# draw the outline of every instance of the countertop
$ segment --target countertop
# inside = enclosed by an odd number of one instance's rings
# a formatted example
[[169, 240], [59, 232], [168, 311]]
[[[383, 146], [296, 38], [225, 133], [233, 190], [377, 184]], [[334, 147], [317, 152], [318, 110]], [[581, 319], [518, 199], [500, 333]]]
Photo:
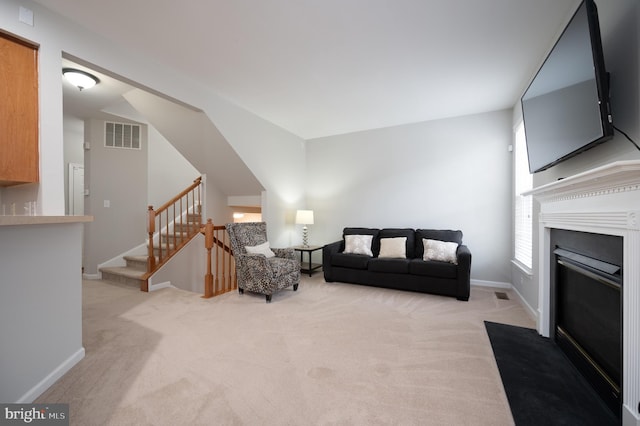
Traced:
[[4, 216], [0, 215], [0, 226], [36, 225], [51, 224], [67, 224], [72, 223], [93, 222], [93, 216], [27, 216], [23, 215], [9, 216]]

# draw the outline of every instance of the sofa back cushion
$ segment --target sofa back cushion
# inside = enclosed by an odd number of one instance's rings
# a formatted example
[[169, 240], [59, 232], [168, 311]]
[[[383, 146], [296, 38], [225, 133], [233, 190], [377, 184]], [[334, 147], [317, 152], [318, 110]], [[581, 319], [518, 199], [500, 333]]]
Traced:
[[424, 254], [424, 250], [423, 239], [428, 239], [449, 242], [455, 242], [460, 245], [462, 242], [463, 233], [459, 230], [444, 230], [422, 229], [417, 229], [415, 233], [415, 255], [414, 257], [422, 259]]
[[374, 257], [378, 255], [379, 251], [379, 239], [377, 238], [380, 230], [375, 228], [350, 227], [345, 227], [343, 231], [343, 243], [344, 241], [344, 236], [349, 235], [372, 235], [372, 245], [371, 249]]
[[[380, 244], [380, 239], [387, 238], [406, 237], [406, 258], [410, 259], [415, 257], [415, 248], [416, 244], [415, 235], [415, 231], [410, 228], [385, 228], [380, 230], [378, 237], [377, 236], [378, 241], [377, 245], [379, 251]], [[380, 253], [378, 252], [374, 254], [377, 256]]]

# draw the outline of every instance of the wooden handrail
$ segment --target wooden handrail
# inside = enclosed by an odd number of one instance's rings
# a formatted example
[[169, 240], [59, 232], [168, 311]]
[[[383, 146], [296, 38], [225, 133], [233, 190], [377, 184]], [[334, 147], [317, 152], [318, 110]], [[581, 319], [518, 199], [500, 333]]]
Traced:
[[205, 275], [204, 290], [203, 298], [210, 298], [237, 289], [237, 279], [235, 271], [235, 263], [232, 250], [229, 246], [228, 241], [228, 236], [225, 226], [213, 226], [212, 219], [208, 219], [201, 231], [205, 236], [205, 247], [207, 251], [207, 270]]
[[156, 271], [195, 236], [199, 233], [202, 220], [202, 178], [198, 177], [192, 184], [163, 205], [158, 210], [148, 205], [148, 217], [147, 224], [148, 238], [147, 271], [142, 277], [141, 286], [141, 291], [148, 291], [148, 279]]
[[200, 186], [203, 177], [198, 177], [191, 185], [182, 191], [164, 204], [159, 208], [155, 211], [160, 212], [167, 209], [175, 204], [182, 198], [192, 191], [196, 188]]

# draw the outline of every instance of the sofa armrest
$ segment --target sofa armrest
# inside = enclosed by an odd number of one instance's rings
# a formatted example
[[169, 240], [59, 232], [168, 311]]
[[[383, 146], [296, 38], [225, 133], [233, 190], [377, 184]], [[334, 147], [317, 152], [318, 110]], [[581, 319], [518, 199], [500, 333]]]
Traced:
[[333, 282], [331, 261], [332, 255], [340, 252], [344, 250], [344, 240], [340, 240], [333, 243], [328, 244], [323, 247], [323, 269], [324, 277], [326, 282]]
[[466, 245], [460, 245], [457, 250], [458, 272], [458, 285], [457, 298], [460, 300], [468, 300], [470, 293], [470, 275], [472, 255], [469, 249]]

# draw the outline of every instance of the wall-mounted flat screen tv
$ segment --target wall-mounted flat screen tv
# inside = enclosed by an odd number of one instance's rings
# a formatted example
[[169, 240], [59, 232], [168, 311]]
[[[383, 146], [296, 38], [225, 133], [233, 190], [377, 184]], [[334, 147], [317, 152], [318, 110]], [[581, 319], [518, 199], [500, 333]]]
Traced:
[[609, 102], [609, 82], [605, 67], [596, 5], [593, 0], [584, 0], [578, 8], [521, 99], [530, 171], [534, 173], [547, 169], [590, 148], [611, 138], [613, 133]]

